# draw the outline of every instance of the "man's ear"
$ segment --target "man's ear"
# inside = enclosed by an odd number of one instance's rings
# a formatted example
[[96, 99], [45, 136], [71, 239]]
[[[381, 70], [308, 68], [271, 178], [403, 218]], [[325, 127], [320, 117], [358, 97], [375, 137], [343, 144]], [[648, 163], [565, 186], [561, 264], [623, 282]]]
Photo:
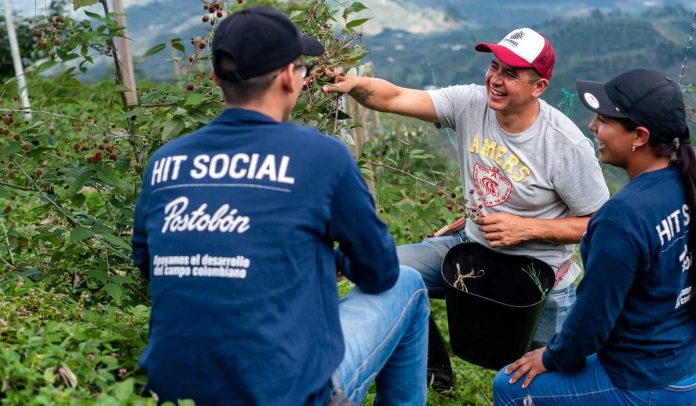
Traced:
[[220, 78], [216, 75], [215, 71], [213, 70], [211, 74], [211, 78], [216, 85], [219, 86], [220, 86], [221, 82]]
[[549, 80], [544, 78], [541, 78], [536, 80], [533, 84], [533, 91], [532, 95], [537, 98], [539, 97], [545, 92], [549, 85]]
[[277, 79], [279, 80], [281, 88], [285, 91], [289, 93], [293, 93], [298, 85], [294, 73], [295, 75], [294, 62], [283, 67]]
[[634, 130], [636, 135], [633, 144], [637, 148], [638, 148], [648, 144], [650, 137], [650, 131], [646, 127], [640, 126]]

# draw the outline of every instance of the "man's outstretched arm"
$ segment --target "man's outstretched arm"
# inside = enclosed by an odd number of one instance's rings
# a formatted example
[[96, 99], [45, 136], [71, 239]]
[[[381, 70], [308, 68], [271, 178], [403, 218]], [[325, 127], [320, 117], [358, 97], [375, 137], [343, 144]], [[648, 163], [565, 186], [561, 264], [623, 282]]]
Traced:
[[347, 93], [363, 106], [374, 110], [402, 115], [417, 118], [428, 122], [437, 123], [438, 119], [432, 100], [426, 91], [401, 87], [395, 85], [383, 79], [345, 75], [336, 75], [334, 84], [325, 84], [322, 89], [325, 93]]

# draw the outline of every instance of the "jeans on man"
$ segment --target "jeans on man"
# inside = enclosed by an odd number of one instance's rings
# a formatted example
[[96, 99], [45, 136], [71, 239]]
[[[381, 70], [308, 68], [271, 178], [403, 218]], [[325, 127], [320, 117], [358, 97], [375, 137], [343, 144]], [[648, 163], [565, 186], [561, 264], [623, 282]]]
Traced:
[[[397, 252], [400, 264], [408, 266], [418, 270], [421, 274], [431, 297], [436, 298], [443, 298], [446, 290], [446, 285], [441, 276], [441, 265], [446, 254], [450, 248], [467, 241], [466, 237], [463, 231], [453, 235], [426, 239], [419, 243], [397, 246]], [[533, 346], [543, 346], [555, 333], [559, 332], [572, 304], [575, 300], [575, 287], [571, 284], [568, 288], [553, 290], [549, 293], [541, 318], [533, 339]]]
[[339, 301], [339, 312], [346, 350], [344, 358], [332, 377], [332, 388], [335, 394], [339, 391], [351, 402], [360, 404], [368, 390], [372, 381], [376, 380], [376, 405], [426, 405], [426, 373], [429, 303], [426, 289], [420, 274], [412, 268], [402, 266], [396, 285], [389, 290], [378, 294], [367, 294], [356, 287]]
[[526, 390], [521, 388], [524, 378], [520, 379], [514, 384], [508, 383], [511, 376], [504, 373], [506, 367], [499, 371], [494, 379], [493, 386], [494, 404], [498, 406], [527, 405], [532, 404], [536, 406], [553, 405], [598, 405], [649, 405], [692, 406], [696, 404], [696, 374], [672, 385], [660, 388], [643, 390], [632, 390], [615, 387], [605, 369], [601, 365], [595, 353], [587, 357], [585, 367], [577, 373], [567, 374], [555, 371], [546, 372], [536, 376]]

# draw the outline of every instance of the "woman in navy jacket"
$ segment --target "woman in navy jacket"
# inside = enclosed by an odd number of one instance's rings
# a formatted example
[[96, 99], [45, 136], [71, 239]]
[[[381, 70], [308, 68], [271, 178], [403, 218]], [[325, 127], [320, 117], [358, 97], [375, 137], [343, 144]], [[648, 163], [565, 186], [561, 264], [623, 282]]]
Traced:
[[696, 161], [687, 126], [683, 98], [679, 86], [657, 71], [640, 69], [624, 73], [606, 83], [577, 81], [578, 92], [584, 105], [596, 114], [589, 126], [599, 146], [599, 158], [602, 162], [623, 168], [631, 181], [594, 215], [581, 242], [581, 255], [586, 271], [577, 293], [577, 299], [560, 333], [554, 336], [545, 347], [532, 351], [499, 372], [494, 381], [495, 404], [628, 405], [649, 404], [696, 405], [696, 307], [692, 292], [696, 275], [696, 267], [692, 267], [692, 250], [696, 245], [696, 222], [690, 218], [696, 211]]

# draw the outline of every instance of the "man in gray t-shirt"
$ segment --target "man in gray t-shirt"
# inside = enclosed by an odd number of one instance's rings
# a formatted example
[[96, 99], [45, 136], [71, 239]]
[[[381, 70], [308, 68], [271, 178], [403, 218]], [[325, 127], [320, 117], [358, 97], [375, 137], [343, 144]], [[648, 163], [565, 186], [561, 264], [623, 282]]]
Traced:
[[[494, 53], [485, 77], [485, 86], [472, 85], [456, 86], [430, 91], [402, 88], [380, 79], [338, 75], [335, 84], [326, 86], [323, 91], [348, 93], [367, 108], [414, 117], [456, 130], [464, 191], [478, 201], [484, 215], [475, 222], [468, 218], [464, 231], [399, 247], [398, 251], [400, 263], [419, 269], [432, 295], [436, 296], [445, 289], [440, 273], [440, 265], [448, 249], [464, 241], [471, 241], [508, 254], [533, 256], [550, 264], [557, 271], [557, 284], [550, 294], [534, 339], [536, 345], [542, 345], [559, 330], [575, 295], [573, 284], [581, 269], [570, 260], [574, 247], [584, 232], [590, 217], [608, 199], [609, 194], [591, 144], [573, 122], [539, 98], [549, 85], [555, 59], [553, 48], [543, 36], [528, 28], [521, 28], [511, 32], [497, 44], [481, 43], [474, 48], [478, 51]], [[451, 376], [448, 357], [434, 323], [431, 323], [429, 366]]]

